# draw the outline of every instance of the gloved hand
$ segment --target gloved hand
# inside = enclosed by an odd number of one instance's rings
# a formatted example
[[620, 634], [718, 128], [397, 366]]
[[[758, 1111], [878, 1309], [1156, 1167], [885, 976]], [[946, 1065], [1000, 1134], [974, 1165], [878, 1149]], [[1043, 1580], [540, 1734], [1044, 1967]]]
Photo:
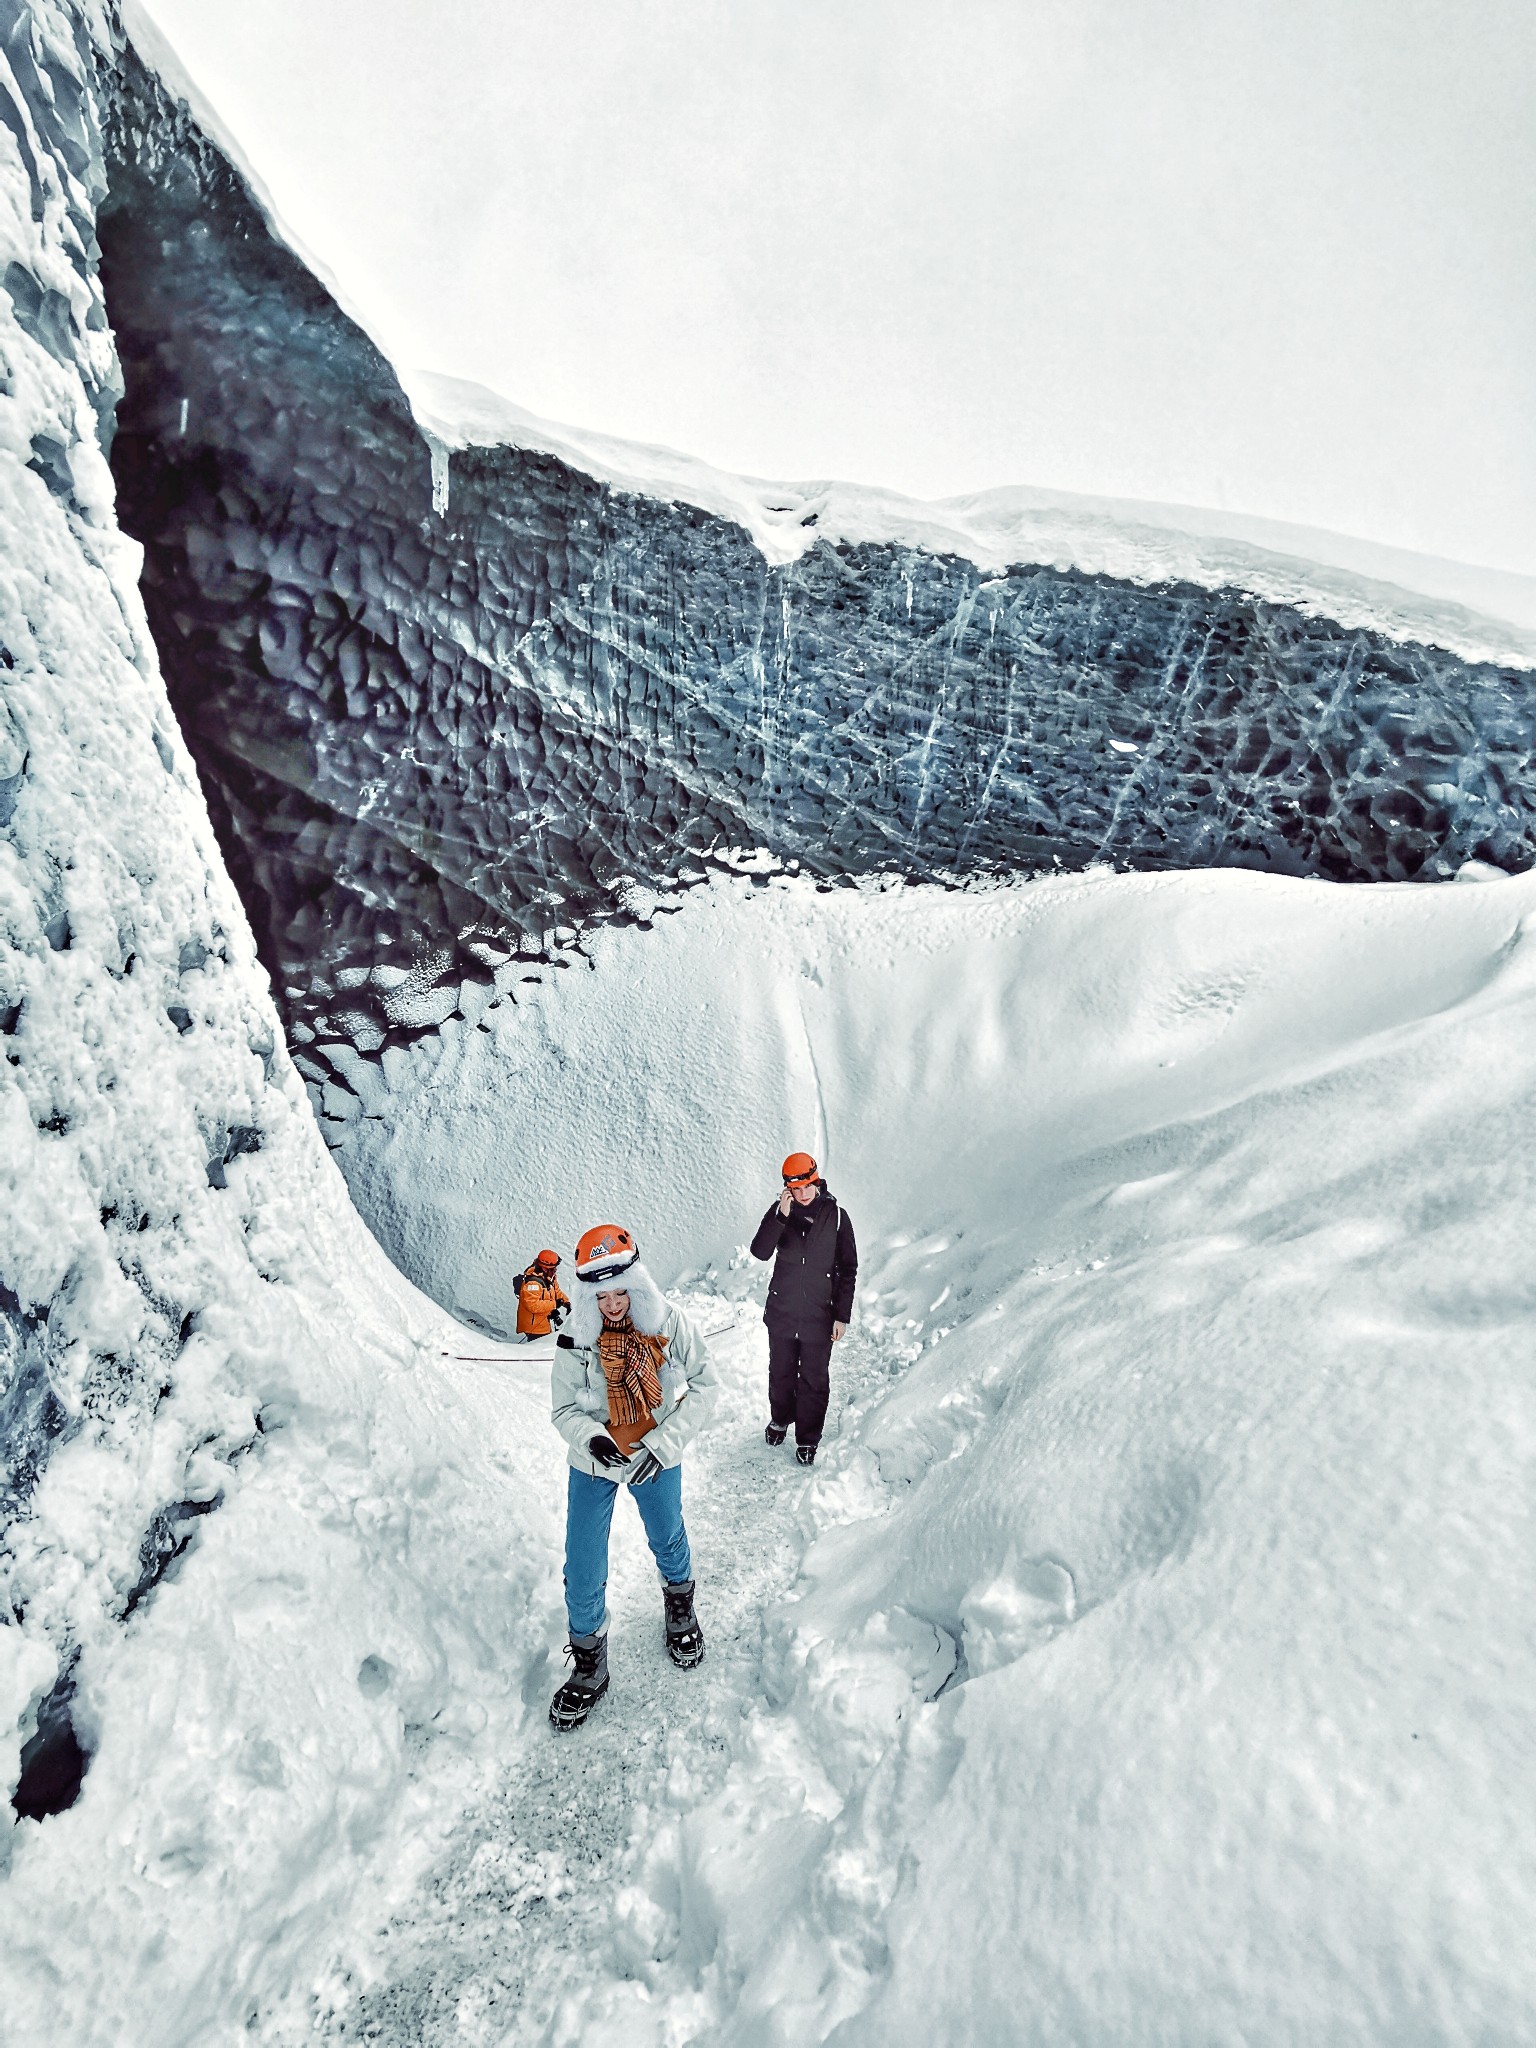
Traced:
[[625, 1466], [628, 1462], [626, 1456], [608, 1435], [600, 1433], [591, 1438], [588, 1445], [589, 1454], [604, 1470]]
[[665, 1469], [653, 1452], [648, 1449], [642, 1449], [630, 1463], [629, 1483], [633, 1486], [648, 1483]]

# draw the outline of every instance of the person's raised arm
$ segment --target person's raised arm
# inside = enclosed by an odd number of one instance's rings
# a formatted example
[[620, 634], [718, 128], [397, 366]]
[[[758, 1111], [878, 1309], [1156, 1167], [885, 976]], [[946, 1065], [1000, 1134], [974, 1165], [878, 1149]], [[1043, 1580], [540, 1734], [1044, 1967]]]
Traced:
[[780, 1198], [766, 1211], [750, 1246], [751, 1255], [761, 1261], [767, 1261], [775, 1255], [782, 1240], [791, 1200], [787, 1188]]

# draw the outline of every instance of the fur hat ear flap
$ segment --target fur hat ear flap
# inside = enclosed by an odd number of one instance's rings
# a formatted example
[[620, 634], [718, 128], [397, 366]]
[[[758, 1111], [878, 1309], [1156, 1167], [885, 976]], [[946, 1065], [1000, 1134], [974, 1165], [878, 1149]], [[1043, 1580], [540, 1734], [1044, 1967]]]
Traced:
[[600, 1287], [586, 1282], [578, 1282], [572, 1290], [567, 1332], [578, 1347], [587, 1348], [595, 1345], [602, 1326], [602, 1315], [597, 1297], [603, 1292], [627, 1292], [630, 1299], [630, 1317], [636, 1330], [648, 1335], [660, 1335], [668, 1312], [665, 1298], [644, 1265], [637, 1261], [607, 1286]]
[[661, 1291], [643, 1263], [638, 1262], [623, 1275], [630, 1297], [630, 1314], [636, 1330], [649, 1335], [660, 1335], [665, 1321], [667, 1306]]
[[577, 1347], [588, 1348], [596, 1344], [602, 1321], [594, 1287], [578, 1282], [571, 1288], [571, 1307], [566, 1327], [566, 1332]]

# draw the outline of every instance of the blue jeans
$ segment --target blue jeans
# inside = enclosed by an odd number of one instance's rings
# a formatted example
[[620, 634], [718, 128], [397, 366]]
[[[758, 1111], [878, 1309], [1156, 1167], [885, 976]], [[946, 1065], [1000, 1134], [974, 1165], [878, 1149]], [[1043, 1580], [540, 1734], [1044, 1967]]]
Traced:
[[[618, 1483], [569, 1467], [568, 1502], [564, 1583], [571, 1635], [590, 1636], [603, 1627], [610, 1524]], [[652, 1481], [630, 1489], [662, 1578], [669, 1584], [680, 1584], [692, 1578], [690, 1551], [682, 1514], [681, 1465], [663, 1469]]]

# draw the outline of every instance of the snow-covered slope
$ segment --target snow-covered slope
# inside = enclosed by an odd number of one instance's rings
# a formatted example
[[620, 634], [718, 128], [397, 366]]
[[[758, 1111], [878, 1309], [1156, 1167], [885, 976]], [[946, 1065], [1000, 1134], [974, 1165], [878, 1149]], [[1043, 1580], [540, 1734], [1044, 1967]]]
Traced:
[[[813, 1144], [860, 1228], [861, 1282], [855, 1400], [802, 1499], [803, 1576], [767, 1599], [760, 1690], [673, 1734], [581, 1924], [597, 1926], [554, 2040], [798, 2043], [1518, 2041], [1536, 1986], [1526, 1938], [1536, 1873], [1519, 1798], [1536, 1729], [1528, 1518], [1536, 1322], [1536, 881], [1361, 889], [1238, 875], [1087, 876], [975, 894], [720, 883], [647, 932], [610, 932], [492, 1033], [450, 1029], [410, 1076], [382, 1180], [423, 1190], [416, 1253], [444, 1295], [504, 1318], [493, 1253], [621, 1206], [664, 1269], [690, 1257], [729, 1295], [751, 1278], [731, 1251], [754, 1227], [784, 1149]], [[396, 1896], [401, 1967], [419, 1916], [443, 1944], [413, 2024], [506, 1977], [523, 1931], [497, 1932], [497, 1887], [449, 1855], [423, 1897]], [[761, 1498], [761, 1359], [690, 1497]], [[621, 1683], [602, 1740], [644, 1755], [663, 1738]], [[738, 1566], [703, 1558], [705, 1626], [750, 1630], [715, 1584]], [[488, 1802], [468, 1841], [495, 1844], [517, 1820]], [[772, 1539], [771, 1509], [732, 1528], [730, 1549]]]
[[501, 1248], [541, 1237], [573, 1242], [586, 1217], [621, 1199], [651, 1219], [646, 1236], [663, 1269], [725, 1265], [772, 1192], [774, 1162], [802, 1142], [835, 1160], [837, 1191], [898, 1233], [966, 1232], [951, 1298], [985, 1299], [1017, 1274], [1012, 1250], [1041, 1173], [1101, 1142], [1252, 1089], [1277, 1057], [1307, 1058], [1442, 1007], [1478, 985], [1511, 935], [1531, 885], [1337, 889], [1218, 871], [1172, 877], [1094, 876], [956, 893], [884, 885], [826, 892], [792, 879], [722, 881], [679, 899], [645, 932], [602, 931], [508, 1005], [394, 1055], [387, 1114], [355, 1123], [348, 1156], [358, 1201], [435, 1296], [504, 1329], [515, 1309]]
[[161, 680], [136, 587], [140, 552], [115, 529], [103, 439], [117, 372], [90, 253], [102, 172], [85, 17], [42, 3], [0, 10], [0, 274], [0, 1219], [0, 2002], [6, 2043], [202, 2044], [231, 2038], [329, 1942], [370, 1857], [397, 1860], [406, 1789], [450, 1763], [466, 1728], [493, 1723], [505, 1741], [523, 1718], [520, 1677], [547, 1634], [551, 1581], [548, 1509], [509, 1487], [497, 1459], [516, 1397], [482, 1418], [435, 1373], [444, 1320], [392, 1270], [356, 1217], [317, 1133]]

